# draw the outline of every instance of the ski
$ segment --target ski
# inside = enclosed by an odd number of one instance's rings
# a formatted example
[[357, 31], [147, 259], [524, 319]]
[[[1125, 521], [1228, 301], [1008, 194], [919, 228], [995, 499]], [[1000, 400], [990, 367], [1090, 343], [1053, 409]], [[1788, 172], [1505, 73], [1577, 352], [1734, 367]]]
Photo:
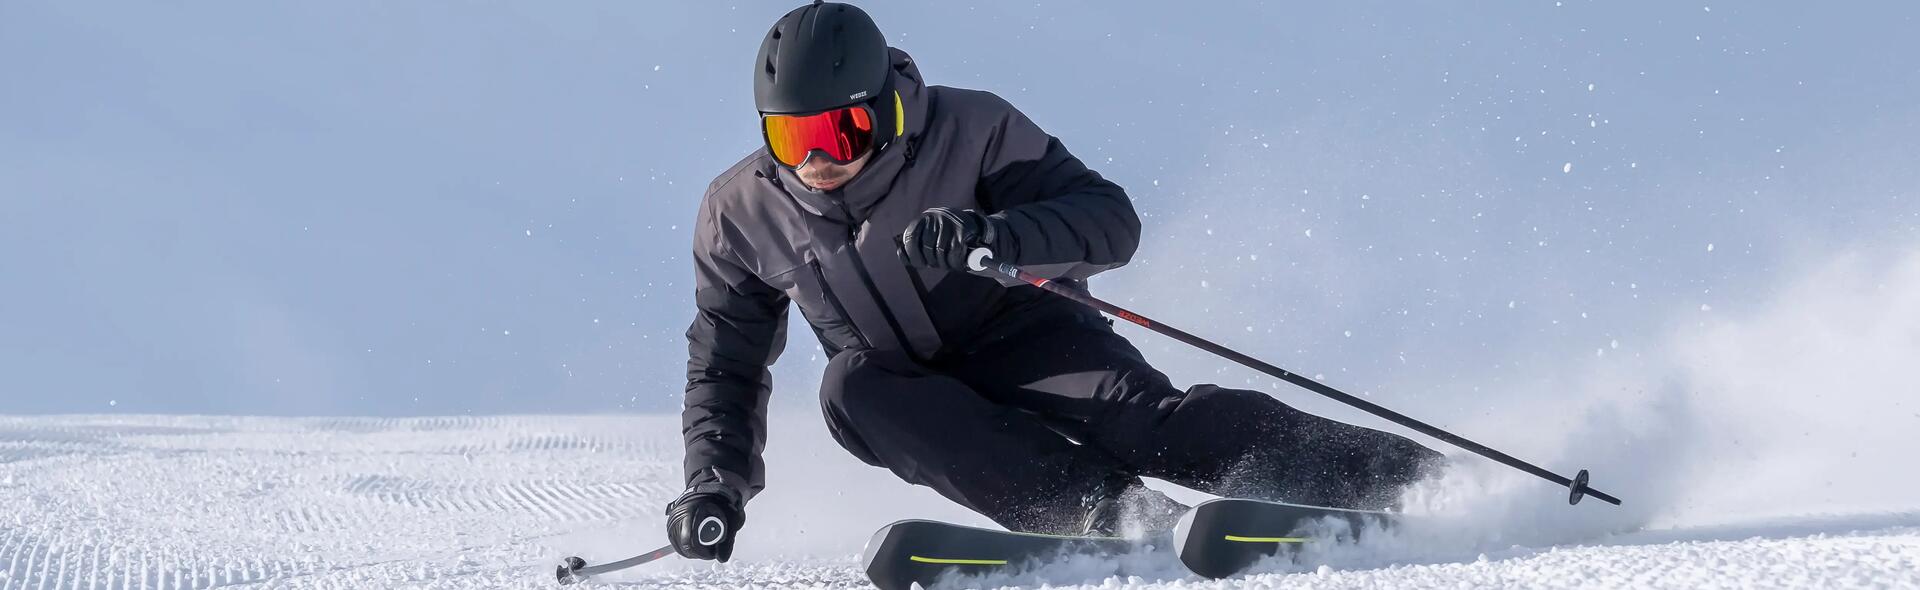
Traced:
[[910, 590], [915, 583], [927, 589], [943, 576], [992, 573], [998, 571], [1014, 571], [1073, 554], [1099, 555], [1126, 553], [1142, 541], [1119, 538], [1060, 536], [1001, 531], [925, 520], [903, 520], [880, 528], [865, 546], [864, 568], [871, 582], [880, 590]]
[[1392, 526], [1398, 517], [1390, 513], [1341, 509], [1241, 499], [1215, 499], [1197, 505], [1179, 520], [1174, 532], [1174, 548], [1181, 562], [1197, 575], [1217, 579], [1239, 574], [1262, 559], [1286, 552], [1294, 552], [1311, 543], [1326, 543], [1356, 540], [1367, 528]]

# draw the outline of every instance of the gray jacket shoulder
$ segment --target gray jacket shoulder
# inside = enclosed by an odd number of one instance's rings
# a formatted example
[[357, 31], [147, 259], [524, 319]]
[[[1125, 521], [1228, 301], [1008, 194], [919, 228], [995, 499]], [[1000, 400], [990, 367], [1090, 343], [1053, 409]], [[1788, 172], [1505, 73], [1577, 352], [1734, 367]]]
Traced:
[[750, 214], [757, 201], [756, 197], [763, 196], [767, 189], [763, 177], [771, 162], [764, 147], [753, 151], [721, 173], [709, 184], [702, 198], [700, 213], [703, 220], [715, 218]]
[[[757, 149], [717, 176], [709, 185], [702, 199], [694, 232], [695, 255], [724, 259], [762, 278], [790, 270], [786, 268], [767, 268], [759, 253], [776, 251], [785, 245], [789, 227], [793, 222], [786, 197], [767, 177], [773, 168], [765, 149]], [[785, 263], [772, 263], [781, 267]]]

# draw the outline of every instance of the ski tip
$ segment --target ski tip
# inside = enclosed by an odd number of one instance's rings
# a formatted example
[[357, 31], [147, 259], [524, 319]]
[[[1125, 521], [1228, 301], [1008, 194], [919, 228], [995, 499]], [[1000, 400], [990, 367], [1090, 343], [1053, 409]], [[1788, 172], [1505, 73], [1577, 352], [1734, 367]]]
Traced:
[[559, 584], [564, 585], [571, 585], [581, 581], [580, 577], [576, 574], [577, 570], [587, 567], [585, 562], [581, 557], [573, 556], [565, 559], [561, 565], [556, 568], [556, 577]]

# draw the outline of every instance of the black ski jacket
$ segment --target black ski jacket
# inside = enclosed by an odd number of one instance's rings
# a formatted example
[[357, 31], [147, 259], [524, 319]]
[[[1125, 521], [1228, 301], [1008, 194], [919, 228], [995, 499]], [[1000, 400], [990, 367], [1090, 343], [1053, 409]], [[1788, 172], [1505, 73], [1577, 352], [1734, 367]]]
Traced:
[[795, 302], [829, 356], [851, 349], [897, 350], [928, 364], [1016, 334], [1021, 327], [1066, 313], [1085, 313], [1068, 301], [1013, 281], [905, 266], [897, 253], [898, 235], [928, 208], [976, 209], [1005, 219], [1018, 247], [1011, 260], [1044, 276], [1076, 281], [1127, 262], [1137, 247], [1140, 224], [1125, 190], [1091, 170], [1005, 100], [988, 92], [925, 85], [909, 55], [893, 48], [891, 81], [904, 108], [893, 122], [903, 134], [874, 155], [861, 173], [837, 190], [814, 192], [760, 148], [723, 173], [708, 187], [697, 217], [693, 255], [698, 313], [687, 333], [690, 354], [683, 420], [686, 480], [691, 491], [726, 492], [744, 503], [764, 486], [765, 410], [771, 389], [770, 367], [784, 347], [787, 303]]

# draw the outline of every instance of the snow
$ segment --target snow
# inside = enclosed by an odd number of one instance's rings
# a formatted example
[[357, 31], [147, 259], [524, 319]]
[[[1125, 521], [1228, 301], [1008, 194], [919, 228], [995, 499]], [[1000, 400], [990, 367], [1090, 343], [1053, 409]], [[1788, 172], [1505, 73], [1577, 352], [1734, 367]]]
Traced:
[[[0, 417], [0, 506], [15, 523], [0, 530], [0, 589], [83, 588], [551, 588], [552, 565], [567, 554], [603, 563], [660, 545], [661, 508], [680, 488], [676, 416], [579, 417], [313, 418], [158, 416]], [[1055, 588], [1502, 588], [1920, 587], [1920, 513], [1900, 511], [1769, 519], [1609, 533], [1623, 511], [1591, 502], [1570, 508], [1536, 485], [1475, 468], [1433, 492], [1425, 505], [1474, 507], [1450, 517], [1443, 508], [1422, 522], [1364, 545], [1334, 548], [1301, 565], [1278, 560], [1245, 577], [1214, 582], [1187, 575], [1165, 549], [1110, 559], [1083, 559], [995, 578], [957, 580], [964, 587], [1050, 583]], [[775, 470], [774, 490], [751, 506], [739, 558], [727, 565], [669, 559], [604, 577], [593, 588], [861, 588], [857, 545], [877, 523], [908, 516], [966, 519], [938, 499], [832, 454], [816, 434], [800, 434], [779, 459], [808, 473]], [[776, 416], [776, 430], [793, 437], [799, 416]]]

